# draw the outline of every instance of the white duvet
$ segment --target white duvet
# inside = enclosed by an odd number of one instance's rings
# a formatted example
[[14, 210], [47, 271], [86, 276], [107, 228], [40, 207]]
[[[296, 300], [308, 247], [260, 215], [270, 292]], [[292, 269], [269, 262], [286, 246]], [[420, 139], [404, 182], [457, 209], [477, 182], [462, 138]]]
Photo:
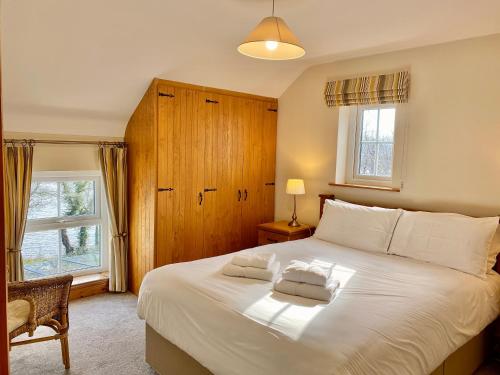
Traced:
[[141, 286], [138, 304], [138, 314], [157, 332], [187, 353], [215, 374], [422, 374], [429, 374], [449, 355], [477, 334], [496, 318], [499, 312], [500, 292], [500, 275], [492, 274], [485, 280], [457, 271], [396, 256], [354, 250], [312, 238], [264, 246], [247, 251], [275, 253], [283, 268], [293, 259], [308, 261], [319, 260], [335, 263], [333, 274], [342, 282], [332, 302], [325, 303], [273, 292], [271, 282], [223, 276], [220, 270], [233, 256], [229, 255], [161, 267], [148, 273]]

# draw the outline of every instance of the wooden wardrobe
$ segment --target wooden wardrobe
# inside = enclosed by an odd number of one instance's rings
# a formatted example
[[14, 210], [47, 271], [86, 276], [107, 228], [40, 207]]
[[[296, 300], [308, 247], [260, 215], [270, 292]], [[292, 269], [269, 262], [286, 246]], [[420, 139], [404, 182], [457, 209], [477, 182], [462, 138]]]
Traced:
[[276, 99], [156, 79], [155, 78], [128, 123], [125, 138], [128, 146], [129, 230], [129, 287], [132, 292], [137, 293], [145, 273], [162, 265], [224, 254], [257, 245], [257, 224], [272, 221], [274, 217], [274, 194], [277, 106]]

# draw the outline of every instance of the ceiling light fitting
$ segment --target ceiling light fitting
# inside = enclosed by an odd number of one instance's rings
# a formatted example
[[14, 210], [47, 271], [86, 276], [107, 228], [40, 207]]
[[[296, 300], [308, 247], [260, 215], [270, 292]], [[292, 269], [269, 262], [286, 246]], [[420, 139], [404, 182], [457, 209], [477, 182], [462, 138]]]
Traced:
[[238, 51], [242, 54], [254, 58], [270, 60], [288, 60], [300, 58], [305, 55], [305, 51], [299, 40], [293, 33], [282, 18], [274, 16], [274, 0], [273, 1], [272, 16], [264, 18], [239, 46]]

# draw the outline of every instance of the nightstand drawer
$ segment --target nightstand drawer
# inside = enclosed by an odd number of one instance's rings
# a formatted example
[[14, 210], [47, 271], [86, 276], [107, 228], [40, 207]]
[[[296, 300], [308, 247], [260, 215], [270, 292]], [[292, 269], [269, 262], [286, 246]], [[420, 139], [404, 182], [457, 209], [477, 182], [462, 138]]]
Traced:
[[258, 244], [259, 246], [269, 244], [288, 241], [289, 237], [285, 235], [271, 232], [262, 230], [258, 230]]
[[258, 231], [258, 246], [275, 243], [298, 240], [309, 237], [314, 233], [315, 227], [305, 224], [301, 225], [298, 227], [289, 227], [287, 221], [278, 221], [276, 222], [259, 224], [257, 227]]

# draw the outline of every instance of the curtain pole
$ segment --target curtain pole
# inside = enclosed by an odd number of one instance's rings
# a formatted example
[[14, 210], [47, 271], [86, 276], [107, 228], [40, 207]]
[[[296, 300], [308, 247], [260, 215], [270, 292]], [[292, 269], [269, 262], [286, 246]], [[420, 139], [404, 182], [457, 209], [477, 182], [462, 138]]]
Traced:
[[126, 147], [126, 142], [99, 141], [87, 141], [81, 140], [83, 141], [69, 140], [52, 140], [46, 139], [48, 140], [36, 139], [5, 139], [4, 142], [6, 144], [21, 144], [25, 143], [40, 144], [50, 144], [73, 145], [106, 145], [113, 146]]

